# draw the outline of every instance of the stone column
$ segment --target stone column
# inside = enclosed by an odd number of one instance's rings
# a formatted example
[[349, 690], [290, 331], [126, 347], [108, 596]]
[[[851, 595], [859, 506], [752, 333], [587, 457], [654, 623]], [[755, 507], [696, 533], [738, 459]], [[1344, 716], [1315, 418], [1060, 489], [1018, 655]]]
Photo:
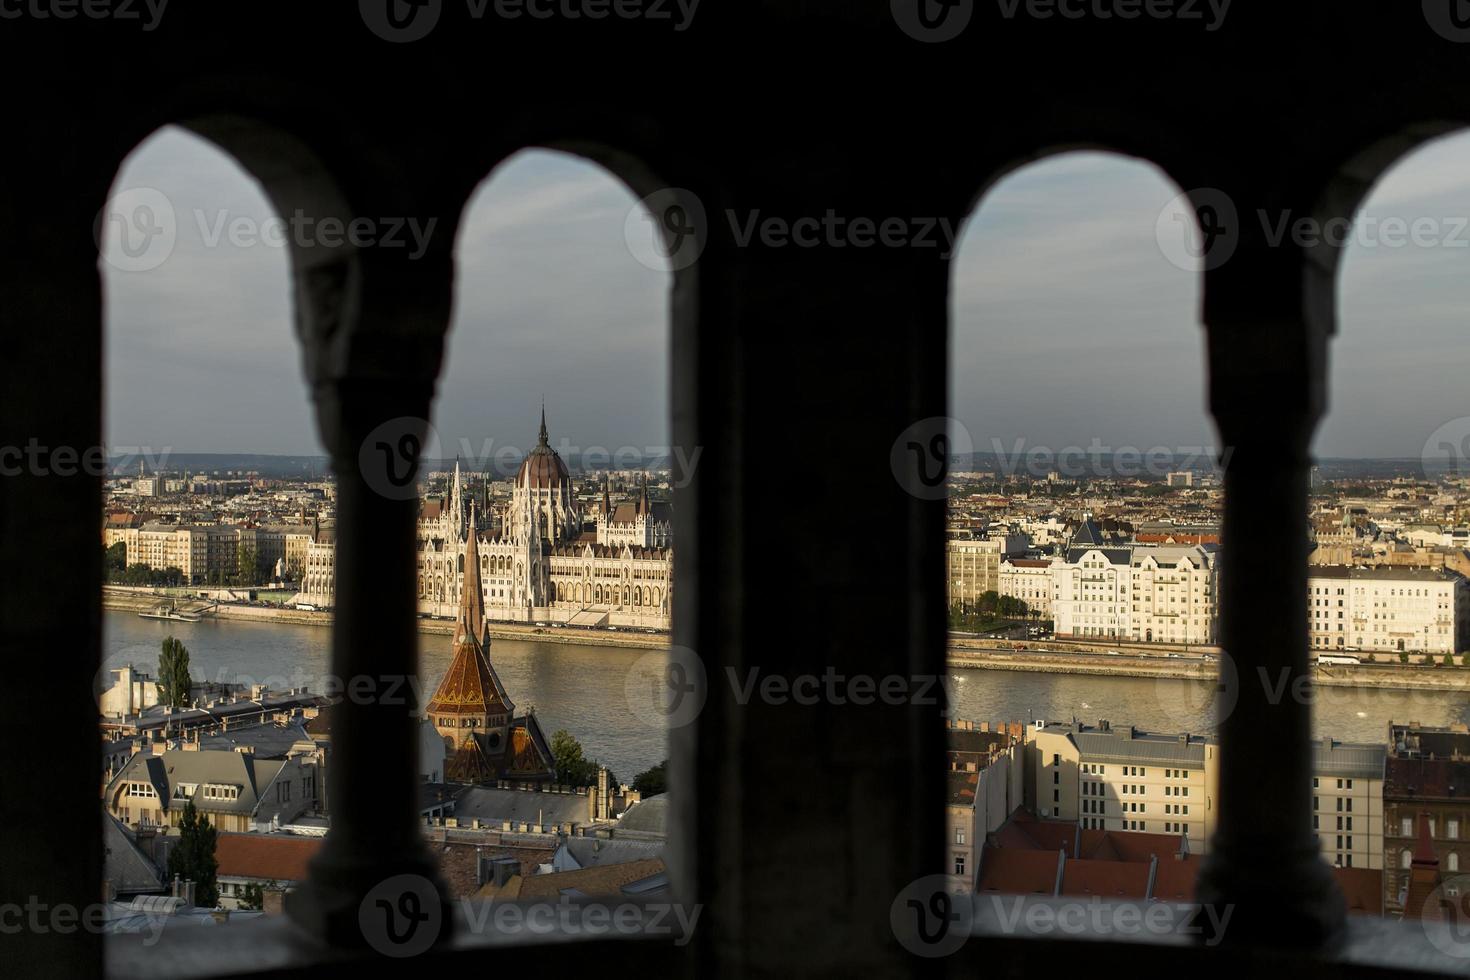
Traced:
[[1323, 411], [1327, 331], [1309, 312], [1299, 254], [1261, 247], [1253, 254], [1241, 254], [1206, 280], [1211, 411], [1218, 428], [1226, 484], [1219, 600], [1223, 692], [1217, 703], [1220, 773], [1215, 834], [1198, 883], [1199, 901], [1231, 916], [1220, 938], [1225, 943], [1312, 947], [1328, 944], [1342, 929], [1346, 908], [1329, 866], [1321, 859], [1311, 822], [1312, 714], [1307, 623], [1308, 498], [1311, 436]]
[[415, 532], [420, 454], [427, 444], [429, 410], [447, 316], [450, 279], [448, 258], [411, 261], [398, 256], [360, 254], [337, 259], [300, 274], [299, 306], [318, 422], [337, 483], [335, 586], [331, 681], [338, 699], [330, 710], [332, 750], [328, 773], [332, 825], [305, 885], [286, 899], [291, 916], [315, 935], [333, 945], [414, 948], [445, 939], [451, 933], [446, 894], [420, 832], [417, 811], [416, 705], [413, 694], [417, 663]]

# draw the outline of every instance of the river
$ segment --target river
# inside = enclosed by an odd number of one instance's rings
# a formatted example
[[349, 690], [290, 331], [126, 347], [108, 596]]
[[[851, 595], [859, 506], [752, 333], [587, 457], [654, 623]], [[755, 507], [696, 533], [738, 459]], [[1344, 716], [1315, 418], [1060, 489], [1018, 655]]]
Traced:
[[[648, 720], [658, 718], [653, 684], [628, 682], [628, 677], [646, 672], [651, 651], [499, 639], [491, 645], [492, 662], [519, 710], [533, 706], [547, 734], [564, 727], [579, 739], [587, 756], [605, 762], [623, 782], [662, 759], [666, 753], [665, 735]], [[945, 679], [958, 718], [991, 722], [1037, 718], [1111, 722], [1159, 732], [1210, 732], [1212, 709], [1210, 686], [1187, 681], [956, 668]], [[326, 690], [330, 632], [322, 627], [209, 619], [196, 623], [149, 621], [125, 610], [104, 611], [104, 648], [108, 667], [131, 662], [155, 674], [161, 638], [174, 634], [188, 647], [195, 679]], [[1389, 720], [1439, 725], [1470, 720], [1470, 704], [1462, 693], [1322, 687], [1315, 690], [1317, 733], [1345, 741], [1384, 742]], [[431, 694], [450, 661], [448, 635], [419, 634], [423, 697]], [[726, 683], [723, 674], [714, 674], [712, 682]]]

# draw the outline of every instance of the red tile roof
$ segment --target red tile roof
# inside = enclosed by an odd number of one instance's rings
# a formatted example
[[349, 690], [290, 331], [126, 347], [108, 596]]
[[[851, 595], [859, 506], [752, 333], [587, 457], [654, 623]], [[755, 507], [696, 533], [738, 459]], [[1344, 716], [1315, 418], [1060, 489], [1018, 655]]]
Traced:
[[308, 863], [323, 844], [323, 838], [273, 836], [257, 834], [219, 833], [216, 845], [217, 874], [221, 877], [244, 877], [275, 881], [282, 883], [303, 881], [307, 876]]
[[1059, 853], [1052, 851], [985, 847], [983, 854], [979, 879], [976, 886], [976, 892], [994, 892], [1010, 894], [1033, 894], [1052, 895], [1055, 888]]

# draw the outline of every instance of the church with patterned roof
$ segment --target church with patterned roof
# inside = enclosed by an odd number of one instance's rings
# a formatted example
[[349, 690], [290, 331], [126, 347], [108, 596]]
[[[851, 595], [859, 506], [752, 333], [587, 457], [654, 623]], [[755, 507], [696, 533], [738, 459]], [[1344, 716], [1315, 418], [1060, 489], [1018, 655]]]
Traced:
[[490, 639], [480, 579], [476, 536], [469, 536], [461, 600], [452, 642], [453, 659], [426, 709], [426, 715], [446, 744], [445, 781], [461, 783], [491, 783], [501, 780], [540, 782], [554, 779], [554, 763], [549, 744], [532, 710], [520, 716], [489, 659]]

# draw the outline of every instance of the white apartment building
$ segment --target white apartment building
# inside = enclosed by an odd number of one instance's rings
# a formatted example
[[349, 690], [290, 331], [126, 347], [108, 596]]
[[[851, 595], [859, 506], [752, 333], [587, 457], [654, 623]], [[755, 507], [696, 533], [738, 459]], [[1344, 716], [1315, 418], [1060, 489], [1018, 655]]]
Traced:
[[1090, 520], [1081, 525], [1062, 561], [1053, 564], [1054, 585], [1052, 611], [1057, 636], [1187, 644], [1212, 644], [1216, 642], [1218, 568], [1216, 545], [1112, 545], [1104, 543], [1098, 526]]
[[1025, 602], [1029, 610], [1035, 613], [1039, 619], [1048, 620], [1052, 618], [1053, 573], [1051, 559], [1035, 559], [1009, 557], [999, 561], [999, 595], [1013, 597]]
[[1421, 652], [1438, 655], [1453, 654], [1470, 647], [1470, 595], [1465, 578], [1449, 570], [1395, 566], [1355, 567], [1336, 565], [1313, 565], [1308, 576], [1309, 640], [1314, 649], [1376, 653]]

